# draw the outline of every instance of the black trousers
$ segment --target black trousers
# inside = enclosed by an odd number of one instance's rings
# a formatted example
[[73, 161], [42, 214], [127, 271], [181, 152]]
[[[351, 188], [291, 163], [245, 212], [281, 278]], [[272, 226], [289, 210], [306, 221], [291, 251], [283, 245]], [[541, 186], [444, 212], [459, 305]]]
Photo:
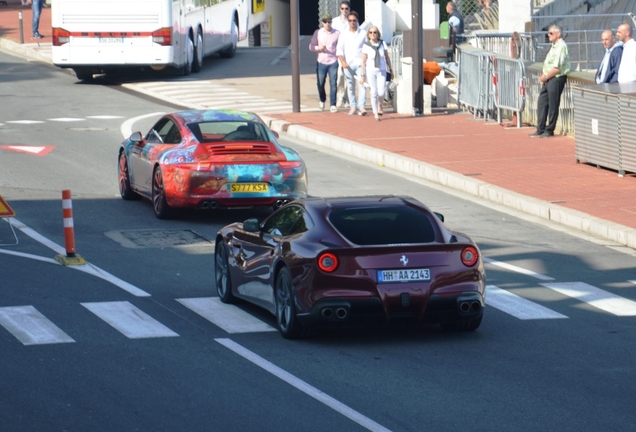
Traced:
[[538, 111], [537, 132], [539, 133], [548, 132], [553, 135], [556, 126], [559, 110], [561, 95], [566, 84], [567, 76], [563, 76], [559, 77], [554, 77], [543, 84], [538, 100]]

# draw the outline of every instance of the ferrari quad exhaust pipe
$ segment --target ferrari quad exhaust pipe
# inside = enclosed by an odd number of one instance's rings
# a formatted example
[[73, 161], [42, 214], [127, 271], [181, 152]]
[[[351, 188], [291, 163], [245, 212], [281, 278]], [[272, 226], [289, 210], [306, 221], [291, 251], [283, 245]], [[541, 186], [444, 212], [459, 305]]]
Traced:
[[331, 320], [332, 319], [344, 320], [348, 315], [348, 309], [344, 307], [330, 308], [332, 307], [326, 307], [321, 310], [321, 315], [323, 318]]
[[459, 308], [461, 312], [467, 313], [470, 311], [471, 307], [470, 303], [466, 301], [465, 302], [461, 302], [459, 305]]
[[471, 311], [476, 312], [480, 311], [481, 309], [481, 303], [478, 301], [472, 301], [470, 307], [471, 307]]
[[204, 201], [199, 204], [199, 208], [206, 210], [210, 209], [213, 210], [219, 207], [219, 206], [218, 202], [214, 201]]

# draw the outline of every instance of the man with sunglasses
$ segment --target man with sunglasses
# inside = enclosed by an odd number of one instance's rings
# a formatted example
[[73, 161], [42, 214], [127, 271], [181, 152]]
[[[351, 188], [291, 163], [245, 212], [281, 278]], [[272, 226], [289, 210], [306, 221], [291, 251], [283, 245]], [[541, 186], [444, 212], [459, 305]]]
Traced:
[[554, 136], [559, 110], [561, 95], [564, 89], [567, 79], [567, 75], [570, 71], [570, 61], [568, 49], [566, 44], [562, 37], [562, 30], [560, 26], [556, 25], [551, 25], [548, 30], [548, 37], [552, 45], [545, 59], [541, 76], [540, 81], [543, 85], [540, 92], [537, 104], [537, 130], [529, 136], [543, 138]]
[[326, 101], [325, 82], [327, 75], [329, 76], [330, 90], [330, 110], [333, 114], [338, 111], [336, 105], [336, 84], [338, 68], [338, 59], [336, 55], [336, 48], [340, 32], [332, 28], [332, 19], [331, 15], [327, 13], [322, 16], [323, 27], [315, 31], [310, 42], [309, 47], [310, 51], [317, 52], [317, 62], [316, 66], [317, 84], [320, 102], [319, 108], [323, 111]]
[[[356, 115], [356, 105], [358, 110], [358, 115], [366, 115], [365, 102], [366, 104], [366, 88], [358, 82], [357, 87], [355, 78], [360, 75], [358, 72], [362, 65], [362, 47], [366, 39], [365, 32], [360, 29], [358, 25], [358, 17], [357, 12], [353, 11], [348, 14], [348, 20], [349, 24], [348, 28], [341, 32], [338, 42], [337, 49], [337, 54], [341, 67], [343, 68], [347, 83], [348, 98], [350, 106], [349, 115]], [[358, 94], [356, 99], [356, 86]]]

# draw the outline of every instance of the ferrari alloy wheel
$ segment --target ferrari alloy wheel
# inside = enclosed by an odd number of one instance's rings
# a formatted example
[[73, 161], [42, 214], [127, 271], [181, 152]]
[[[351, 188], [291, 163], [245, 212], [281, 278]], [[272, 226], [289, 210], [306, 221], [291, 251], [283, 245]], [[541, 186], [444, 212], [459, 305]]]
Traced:
[[232, 288], [229, 270], [228, 250], [222, 240], [217, 242], [215, 253], [215, 279], [217, 292], [221, 302], [229, 304], [233, 303], [237, 300], [232, 293]]
[[130, 184], [129, 170], [126, 157], [123, 151], [119, 154], [118, 173], [118, 181], [120, 194], [123, 200], [134, 200], [139, 199], [139, 195], [137, 194], [131, 189]]
[[301, 326], [298, 322], [296, 315], [295, 300], [293, 294], [291, 273], [287, 267], [283, 267], [279, 272], [276, 281], [275, 293], [276, 305], [276, 315], [277, 327], [283, 337], [289, 339], [295, 339], [305, 337], [309, 334], [308, 328]]
[[153, 207], [156, 217], [160, 219], [169, 219], [175, 217], [175, 210], [168, 205], [166, 198], [164, 185], [162, 173], [160, 167], [156, 167], [153, 175], [152, 190], [152, 199]]

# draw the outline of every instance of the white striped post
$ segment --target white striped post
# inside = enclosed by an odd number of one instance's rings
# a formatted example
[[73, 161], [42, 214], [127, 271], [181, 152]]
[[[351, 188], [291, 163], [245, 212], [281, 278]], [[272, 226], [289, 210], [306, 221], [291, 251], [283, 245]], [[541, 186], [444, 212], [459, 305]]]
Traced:
[[74, 228], [72, 207], [71, 192], [70, 190], [62, 190], [63, 200], [63, 220], [65, 240], [65, 246], [67, 257], [74, 257], [76, 251], [75, 247]]

